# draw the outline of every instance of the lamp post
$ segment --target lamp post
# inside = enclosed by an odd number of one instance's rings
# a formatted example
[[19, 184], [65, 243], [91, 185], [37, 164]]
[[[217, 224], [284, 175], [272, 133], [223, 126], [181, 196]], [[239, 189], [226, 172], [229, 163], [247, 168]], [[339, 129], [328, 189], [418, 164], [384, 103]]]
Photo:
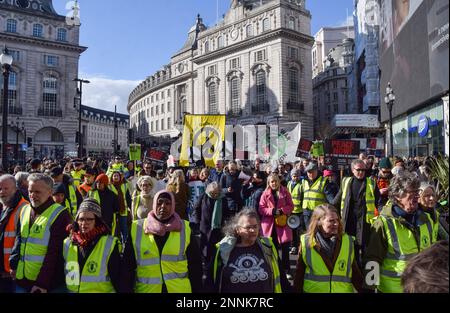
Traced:
[[9, 83], [9, 75], [12, 63], [13, 63], [13, 57], [8, 53], [8, 49], [5, 47], [3, 52], [0, 56], [0, 63], [2, 68], [3, 76], [3, 100], [2, 133], [2, 164], [4, 171], [8, 171], [8, 155], [7, 151], [8, 131], [8, 97], [9, 89], [8, 91]]
[[82, 91], [83, 83], [89, 84], [90, 82], [91, 81], [80, 79], [81, 78], [76, 78], [72, 80], [80, 83], [79, 92], [79, 104], [78, 111], [79, 109], [78, 126], [78, 158], [82, 158], [83, 140], [81, 132], [81, 127], [82, 107]]
[[19, 142], [19, 134], [23, 132], [25, 133], [25, 124], [23, 120], [20, 128], [20, 119], [18, 116], [15, 122], [12, 122], [11, 126], [14, 130], [16, 133], [16, 141], [15, 150], [14, 154], [16, 162], [19, 161], [19, 150], [18, 146]]
[[385, 102], [387, 106], [389, 111], [390, 131], [390, 150], [391, 148], [390, 154], [392, 158], [394, 156], [393, 129], [392, 114], [392, 110], [396, 98], [395, 97], [394, 91], [391, 87], [391, 83], [389, 82], [387, 87], [386, 90]]

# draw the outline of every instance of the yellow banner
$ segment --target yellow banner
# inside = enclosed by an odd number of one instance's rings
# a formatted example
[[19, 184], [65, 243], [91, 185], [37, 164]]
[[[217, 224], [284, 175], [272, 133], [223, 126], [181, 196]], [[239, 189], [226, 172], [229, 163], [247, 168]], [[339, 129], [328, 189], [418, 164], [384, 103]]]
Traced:
[[186, 115], [185, 120], [183, 133], [182, 146], [180, 158], [180, 166], [187, 167], [189, 166], [189, 158], [192, 147], [198, 147], [207, 167], [214, 167], [216, 162], [220, 157], [220, 153], [222, 152], [223, 142], [225, 139], [225, 131], [226, 117], [223, 115]]

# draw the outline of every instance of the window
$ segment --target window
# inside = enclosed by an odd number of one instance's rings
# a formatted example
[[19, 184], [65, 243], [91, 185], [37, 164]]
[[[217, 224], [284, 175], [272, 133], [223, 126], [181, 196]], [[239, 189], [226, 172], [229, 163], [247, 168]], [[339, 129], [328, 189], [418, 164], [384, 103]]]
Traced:
[[40, 24], [34, 24], [33, 27], [33, 37], [41, 37], [39, 38], [43, 37], [43, 26]]
[[254, 25], [250, 24], [246, 26], [246, 36], [248, 37], [252, 37], [253, 35], [253, 26]]
[[154, 101], [154, 96], [152, 94], [151, 99], [151, 103], [155, 102]]
[[165, 104], [161, 104], [161, 114], [164, 114], [165, 112]]
[[263, 21], [263, 32], [270, 30], [270, 22], [268, 18], [265, 18]]
[[294, 68], [290, 68], [292, 69], [289, 69], [289, 101], [294, 104], [300, 103], [299, 102], [299, 73], [298, 69]]
[[45, 65], [54, 67], [59, 65], [59, 58], [58, 56], [48, 55], [44, 55], [44, 63]]
[[210, 76], [217, 75], [217, 67], [216, 65], [212, 65], [208, 67], [208, 75]]
[[171, 90], [169, 90], [171, 89], [167, 90], [167, 97], [171, 97]]
[[224, 46], [224, 38], [223, 36], [219, 36], [218, 39], [218, 48], [223, 48]]
[[295, 19], [294, 17], [290, 17], [288, 23], [288, 28], [294, 30], [295, 28]]
[[339, 93], [335, 92], [333, 94], [333, 99], [334, 101], [338, 101], [338, 94]]
[[260, 50], [256, 52], [255, 53], [255, 62], [260, 62], [266, 60], [266, 50], [264, 49], [265, 50]]
[[155, 108], [155, 114], [158, 115], [159, 115], [159, 108], [158, 104]]
[[338, 103], [334, 103], [334, 113], [337, 113], [338, 111]]
[[257, 111], [262, 112], [266, 111], [266, 73], [262, 70], [261, 70], [256, 73], [256, 97]]
[[159, 131], [159, 123], [158, 119], [155, 123], [155, 127], [156, 129], [154, 130]]
[[159, 94], [156, 94], [156, 101], [159, 101]]
[[231, 109], [233, 114], [239, 114], [240, 110], [240, 82], [238, 77], [234, 77], [230, 82], [231, 103]]
[[151, 125], [151, 132], [155, 131], [154, 130], [154, 123], [152, 120]]
[[214, 82], [210, 84], [208, 90], [208, 97], [209, 109], [208, 113], [211, 114], [217, 114], [218, 112], [217, 93], [217, 84]]
[[[16, 113], [17, 91], [17, 73], [13, 71], [10, 71], [8, 89], [8, 109], [10, 113]], [[3, 105], [3, 92], [4, 94], [3, 87], [3, 83], [1, 83], [1, 93], [0, 97], [1, 101], [1, 105]]]
[[298, 58], [298, 48], [292, 47], [288, 47], [288, 57], [292, 59], [297, 60]]
[[59, 41], [66, 42], [67, 40], [67, 30], [63, 28], [59, 28], [57, 34], [57, 41]]
[[171, 102], [168, 102], [167, 105], [167, 112], [171, 112]]
[[171, 127], [171, 118], [167, 118], [167, 128], [170, 129]]
[[161, 93], [161, 99], [165, 99], [165, 93], [163, 90]]
[[231, 59], [230, 62], [230, 69], [235, 69], [240, 68], [240, 59], [238, 58], [233, 58], [235, 59]]
[[47, 75], [44, 77], [43, 84], [43, 115], [46, 116], [56, 116], [57, 106], [57, 94], [58, 82], [57, 78], [51, 75]]
[[13, 19], [8, 19], [7, 21], [6, 28], [6, 32], [15, 33], [17, 32], [17, 21]]
[[204, 46], [205, 50], [205, 53], [208, 53], [209, 51], [209, 41], [206, 41]]
[[15, 62], [19, 62], [20, 60], [20, 51], [14, 50], [9, 50], [9, 54], [13, 57], [13, 61]]
[[161, 119], [161, 130], [162, 130], [166, 129], [164, 127], [164, 121], [165, 120]]

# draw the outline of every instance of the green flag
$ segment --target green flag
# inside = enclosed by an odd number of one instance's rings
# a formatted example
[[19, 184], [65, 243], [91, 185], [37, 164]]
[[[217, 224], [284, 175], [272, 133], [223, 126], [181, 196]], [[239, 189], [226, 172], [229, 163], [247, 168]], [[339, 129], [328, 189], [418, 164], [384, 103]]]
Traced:
[[139, 144], [130, 144], [129, 151], [129, 156], [131, 161], [140, 160], [141, 160], [141, 145]]

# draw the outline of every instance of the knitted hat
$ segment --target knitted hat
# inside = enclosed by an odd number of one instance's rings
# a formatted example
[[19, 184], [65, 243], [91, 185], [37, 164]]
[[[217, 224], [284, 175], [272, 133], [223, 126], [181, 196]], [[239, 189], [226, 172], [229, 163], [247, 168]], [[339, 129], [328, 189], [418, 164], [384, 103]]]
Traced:
[[103, 217], [102, 216], [101, 208], [97, 200], [91, 198], [87, 198], [81, 203], [76, 215], [76, 219], [78, 219], [78, 216], [83, 212], [88, 212], [92, 213], [99, 218]]
[[104, 174], [99, 174], [101, 175], [98, 175], [95, 181], [98, 182], [102, 183], [106, 185], [110, 184], [109, 183], [109, 179], [108, 176]]
[[324, 170], [323, 175], [325, 177], [329, 177], [334, 175], [333, 171], [329, 170]]
[[386, 169], [392, 169], [392, 165], [389, 158], [382, 158], [379, 163], [379, 168], [381, 169], [385, 168]]

